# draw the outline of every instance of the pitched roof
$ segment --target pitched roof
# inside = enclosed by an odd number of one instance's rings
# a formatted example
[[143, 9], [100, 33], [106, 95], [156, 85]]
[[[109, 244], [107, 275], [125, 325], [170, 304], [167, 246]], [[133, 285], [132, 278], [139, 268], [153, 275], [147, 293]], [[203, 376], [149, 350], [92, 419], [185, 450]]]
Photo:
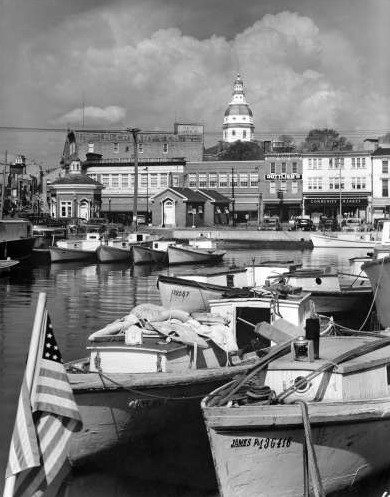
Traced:
[[231, 202], [230, 198], [222, 194], [215, 190], [209, 189], [199, 189], [198, 191], [201, 193], [205, 194], [211, 200], [218, 203], [229, 203]]
[[62, 177], [61, 177], [52, 182], [51, 181], [51, 185], [58, 185], [62, 184], [64, 185], [69, 184], [67, 185], [78, 184], [86, 184], [100, 186], [104, 187], [101, 183], [84, 174], [73, 174]]
[[197, 191], [190, 188], [178, 187], [170, 187], [169, 189], [174, 191], [183, 197], [185, 197], [188, 201], [197, 202], [204, 202], [206, 198]]
[[371, 154], [374, 156], [385, 156], [390, 155], [390, 148], [378, 148]]

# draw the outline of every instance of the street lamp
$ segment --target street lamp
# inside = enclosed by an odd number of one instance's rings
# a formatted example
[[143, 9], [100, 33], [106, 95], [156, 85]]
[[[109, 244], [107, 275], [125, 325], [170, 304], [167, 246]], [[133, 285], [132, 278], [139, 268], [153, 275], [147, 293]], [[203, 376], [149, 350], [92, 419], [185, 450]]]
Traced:
[[109, 217], [109, 222], [111, 222], [111, 199], [109, 196], [108, 201], [109, 212], [108, 219]]
[[127, 128], [127, 131], [131, 133], [133, 137], [134, 147], [134, 184], [133, 207], [133, 218], [134, 228], [137, 232], [138, 224], [138, 217], [137, 213], [138, 207], [138, 135], [141, 130], [138, 128]]

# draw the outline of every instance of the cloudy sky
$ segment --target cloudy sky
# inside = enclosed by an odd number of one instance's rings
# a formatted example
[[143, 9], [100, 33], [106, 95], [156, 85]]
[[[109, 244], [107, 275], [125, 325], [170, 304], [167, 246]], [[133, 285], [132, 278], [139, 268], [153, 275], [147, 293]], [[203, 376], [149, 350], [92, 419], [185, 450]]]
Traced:
[[[221, 0], [0, 0], [0, 110], [0, 126], [59, 128], [81, 127], [83, 100], [85, 127], [114, 128], [136, 126], [145, 129], [171, 129], [174, 121], [205, 123], [209, 142], [219, 140], [223, 113], [231, 97], [232, 83], [237, 72], [243, 76], [248, 100], [253, 109], [257, 133], [304, 132], [314, 127], [334, 127], [341, 130], [390, 130], [390, 64], [388, 54], [390, 35], [390, 0]], [[1, 130], [0, 135], [0, 159], [6, 148], [12, 154], [22, 152], [46, 163], [61, 155], [64, 136], [59, 134], [8, 132]]]

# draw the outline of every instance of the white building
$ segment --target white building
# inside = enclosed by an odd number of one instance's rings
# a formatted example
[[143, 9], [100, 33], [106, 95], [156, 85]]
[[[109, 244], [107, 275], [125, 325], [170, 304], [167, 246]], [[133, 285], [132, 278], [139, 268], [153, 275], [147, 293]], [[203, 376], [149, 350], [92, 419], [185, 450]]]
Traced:
[[252, 141], [254, 132], [253, 115], [251, 110], [246, 100], [243, 82], [239, 74], [237, 74], [237, 77], [234, 83], [233, 90], [233, 96], [225, 112], [223, 126], [223, 141], [230, 143], [234, 142], [238, 140], [243, 141]]
[[314, 222], [318, 222], [320, 215], [336, 218], [343, 216], [359, 217], [366, 221], [370, 221], [372, 182], [371, 155], [370, 151], [324, 151], [302, 154], [303, 195], [302, 204], [302, 213], [310, 216]]
[[389, 182], [390, 177], [389, 174], [390, 148], [377, 148], [371, 155], [373, 176], [372, 181], [373, 190], [372, 188], [372, 219], [385, 217], [389, 217], [390, 209]]

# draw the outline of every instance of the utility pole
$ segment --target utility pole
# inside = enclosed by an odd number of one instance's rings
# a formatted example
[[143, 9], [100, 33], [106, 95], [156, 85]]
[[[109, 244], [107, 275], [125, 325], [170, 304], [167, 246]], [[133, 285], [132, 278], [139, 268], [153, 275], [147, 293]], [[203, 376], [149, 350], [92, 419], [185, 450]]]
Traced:
[[232, 195], [232, 208], [233, 222], [233, 226], [236, 226], [235, 211], [235, 201], [234, 182], [234, 169], [232, 166], [232, 181], [231, 185]]
[[6, 149], [5, 154], [5, 161], [3, 165], [3, 178], [1, 195], [0, 214], [0, 219], [3, 219], [3, 215], [4, 205], [5, 196], [6, 186], [5, 187], [6, 179], [6, 172], [7, 164], [8, 152]]
[[260, 167], [259, 165], [257, 169], [258, 173], [258, 211], [257, 215], [258, 227], [262, 228], [263, 220], [263, 210], [264, 212], [263, 205], [263, 196], [261, 191], [260, 172]]
[[141, 129], [137, 128], [128, 128], [127, 131], [131, 133], [133, 137], [134, 149], [134, 183], [133, 206], [133, 221], [134, 231], [137, 231], [138, 227], [138, 213], [137, 215], [138, 207], [138, 135]]

